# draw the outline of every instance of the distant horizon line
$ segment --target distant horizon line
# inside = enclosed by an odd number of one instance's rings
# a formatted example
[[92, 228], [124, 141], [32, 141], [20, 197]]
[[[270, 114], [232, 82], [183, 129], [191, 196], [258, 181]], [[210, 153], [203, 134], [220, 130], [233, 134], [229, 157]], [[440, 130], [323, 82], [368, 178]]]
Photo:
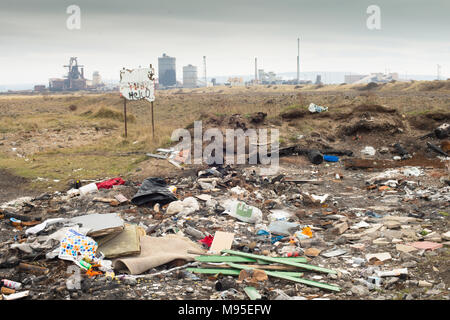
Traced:
[[[344, 71], [304, 71], [299, 74], [317, 74], [354, 75], [367, 75], [376, 73], [380, 73], [384, 74], [384, 72], [379, 72], [363, 73]], [[400, 79], [405, 80], [430, 81], [436, 80], [438, 79], [431, 79], [427, 80], [423, 79], [412, 79], [414, 77], [422, 77], [431, 78], [436, 77], [436, 75], [428, 74], [410, 74], [395, 72], [388, 72], [391, 73], [396, 73], [399, 75]], [[0, 87], [15, 86], [26, 86], [43, 85], [43, 82], [24, 82], [22, 83], [1, 83]], [[239, 77], [245, 77], [253, 79], [255, 74], [234, 74], [232, 75], [215, 75], [206, 77], [209, 79], [216, 78]], [[295, 76], [292, 80], [296, 80], [296, 71], [292, 72], [284, 72], [276, 73], [276, 75], [286, 75], [291, 74]], [[103, 78], [102, 76], [102, 80], [108, 82], [119, 82], [119, 79]], [[449, 77], [441, 74], [441, 80], [447, 80]], [[406, 76], [410, 79], [401, 78], [401, 76]], [[48, 80], [44, 82], [48, 85]], [[178, 82], [183, 79], [177, 79]], [[338, 82], [330, 82], [333, 83], [340, 83]], [[305, 80], [304, 78], [299, 80]], [[101, 77], [101, 71], [100, 74]]]

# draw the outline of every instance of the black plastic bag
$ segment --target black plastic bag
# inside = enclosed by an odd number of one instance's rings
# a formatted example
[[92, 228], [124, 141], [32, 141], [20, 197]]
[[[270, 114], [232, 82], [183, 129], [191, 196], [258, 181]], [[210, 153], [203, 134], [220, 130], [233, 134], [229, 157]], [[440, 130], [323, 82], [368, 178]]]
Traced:
[[178, 200], [173, 193], [169, 190], [167, 185], [162, 178], [151, 177], [144, 180], [141, 186], [135, 196], [131, 200], [133, 204], [140, 205], [147, 203], [159, 203], [162, 205]]

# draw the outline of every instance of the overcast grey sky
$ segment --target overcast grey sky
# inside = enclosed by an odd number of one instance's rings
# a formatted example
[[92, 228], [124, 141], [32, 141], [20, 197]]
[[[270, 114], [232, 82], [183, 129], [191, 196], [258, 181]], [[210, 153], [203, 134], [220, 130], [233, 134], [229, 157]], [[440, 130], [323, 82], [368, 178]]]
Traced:
[[[254, 74], [254, 57], [258, 57], [259, 67], [277, 72], [296, 72], [297, 37], [301, 38], [301, 71], [344, 71], [357, 73], [384, 72], [386, 68], [393, 72], [413, 74], [436, 74], [436, 65], [441, 64], [443, 77], [450, 77], [450, 0], [309, 0], [229, 0], [225, 1], [207, 0], [68, 0], [0, 0], [0, 84], [19, 83], [47, 83], [49, 77], [61, 77], [65, 72], [62, 65], [67, 64], [70, 56], [77, 56], [81, 64], [85, 65], [85, 73], [90, 79], [94, 70], [99, 70], [103, 78], [117, 78], [122, 67], [146, 66], [151, 63], [157, 66], [157, 58], [164, 52], [177, 58], [177, 78], [181, 78], [182, 65], [195, 64], [202, 73], [202, 56], [207, 55], [208, 75]], [[70, 30], [66, 28], [67, 7], [74, 4], [81, 8], [81, 30]], [[381, 30], [370, 30], [366, 27], [367, 7], [373, 4], [381, 8]]]

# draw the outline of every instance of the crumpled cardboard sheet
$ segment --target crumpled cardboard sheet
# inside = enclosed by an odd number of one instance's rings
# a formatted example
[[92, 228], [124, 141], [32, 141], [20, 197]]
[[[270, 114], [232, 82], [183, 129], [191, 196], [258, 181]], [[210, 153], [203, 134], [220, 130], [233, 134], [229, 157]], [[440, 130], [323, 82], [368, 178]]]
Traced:
[[168, 235], [164, 237], [158, 237], [142, 236], [140, 239], [141, 251], [139, 255], [113, 260], [113, 266], [116, 271], [123, 271], [135, 275], [143, 273], [150, 269], [167, 263], [177, 259], [182, 259], [188, 261], [194, 261], [194, 258], [198, 255], [207, 253], [200, 246], [192, 241], [188, 238], [177, 235]]
[[73, 223], [81, 224], [83, 228], [91, 230], [86, 234], [91, 237], [98, 237], [114, 233], [120, 233], [124, 228], [124, 222], [117, 213], [111, 213], [107, 214], [91, 214], [75, 217], [69, 220]]
[[96, 240], [99, 246], [98, 251], [102, 252], [106, 258], [116, 258], [129, 255], [135, 255], [140, 253], [140, 236], [145, 236], [145, 230], [142, 228], [136, 225], [125, 224], [125, 229], [121, 233], [108, 235]]

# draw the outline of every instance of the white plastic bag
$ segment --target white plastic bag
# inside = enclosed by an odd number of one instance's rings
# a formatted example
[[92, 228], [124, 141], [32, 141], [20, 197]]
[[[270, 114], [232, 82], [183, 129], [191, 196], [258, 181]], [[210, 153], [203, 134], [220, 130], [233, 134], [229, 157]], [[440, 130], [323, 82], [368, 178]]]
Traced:
[[226, 213], [235, 218], [245, 222], [252, 223], [256, 224], [262, 222], [262, 214], [261, 210], [255, 207], [247, 205], [243, 202], [239, 201], [228, 201], [225, 205], [225, 209], [224, 213]]

